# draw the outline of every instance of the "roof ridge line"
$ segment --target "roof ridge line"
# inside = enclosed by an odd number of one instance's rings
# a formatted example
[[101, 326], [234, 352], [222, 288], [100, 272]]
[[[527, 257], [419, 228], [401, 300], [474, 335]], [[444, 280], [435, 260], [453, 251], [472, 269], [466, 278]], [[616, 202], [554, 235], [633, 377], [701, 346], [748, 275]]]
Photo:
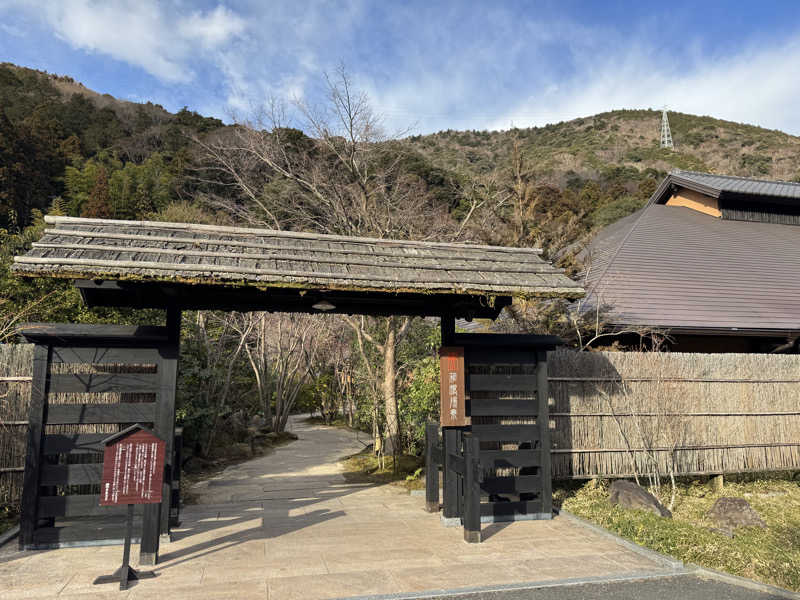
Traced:
[[45, 222], [57, 225], [63, 223], [93, 225], [104, 225], [131, 226], [145, 228], [154, 228], [161, 227], [165, 228], [223, 233], [271, 235], [277, 237], [304, 239], [312, 239], [353, 243], [368, 243], [382, 245], [395, 245], [415, 247], [427, 247], [475, 249], [506, 253], [517, 252], [541, 255], [543, 250], [536, 248], [515, 248], [453, 242], [438, 242], [415, 240], [400, 240], [388, 238], [375, 238], [277, 230], [262, 228], [253, 228], [153, 221], [101, 219], [46, 215]]
[[800, 182], [795, 182], [779, 179], [763, 179], [725, 174], [719, 174], [679, 169], [675, 169], [669, 173], [670, 175], [691, 174], [705, 176], [748, 181], [763, 183], [777, 183], [795, 186], [800, 186]]

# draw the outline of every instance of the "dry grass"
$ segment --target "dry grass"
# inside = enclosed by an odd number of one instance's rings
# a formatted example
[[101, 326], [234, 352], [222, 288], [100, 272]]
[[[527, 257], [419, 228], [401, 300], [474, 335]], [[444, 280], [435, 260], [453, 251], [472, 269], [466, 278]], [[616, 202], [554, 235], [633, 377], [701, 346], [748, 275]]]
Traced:
[[397, 461], [397, 470], [394, 469], [394, 458], [390, 456], [384, 456], [382, 465], [378, 457], [372, 452], [371, 448], [365, 448], [364, 450], [343, 460], [345, 470], [343, 474], [347, 482], [355, 483], [374, 483], [378, 484], [397, 483], [408, 489], [418, 489], [422, 486], [424, 481], [419, 476], [419, 470], [424, 466], [424, 458], [411, 455], [399, 455]]
[[[705, 481], [694, 481], [680, 484], [672, 520], [660, 518], [642, 511], [622, 509], [609, 504], [606, 484], [561, 487], [555, 491], [556, 499], [568, 510], [636, 543], [682, 560], [800, 592], [800, 480], [776, 475], [743, 476], [736, 482], [726, 482], [722, 493], [714, 493]], [[714, 525], [705, 515], [719, 496], [744, 497], [768, 524], [766, 530], [753, 527], [738, 529], [732, 539], [708, 529]]]

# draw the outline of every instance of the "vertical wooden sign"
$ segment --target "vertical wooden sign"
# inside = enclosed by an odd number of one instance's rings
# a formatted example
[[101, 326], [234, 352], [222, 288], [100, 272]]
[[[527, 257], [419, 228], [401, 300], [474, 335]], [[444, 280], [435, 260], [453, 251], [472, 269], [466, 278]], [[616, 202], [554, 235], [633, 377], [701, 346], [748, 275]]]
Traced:
[[464, 347], [441, 347], [440, 352], [440, 425], [444, 427], [455, 426], [466, 426], [470, 424], [470, 419], [466, 416]]

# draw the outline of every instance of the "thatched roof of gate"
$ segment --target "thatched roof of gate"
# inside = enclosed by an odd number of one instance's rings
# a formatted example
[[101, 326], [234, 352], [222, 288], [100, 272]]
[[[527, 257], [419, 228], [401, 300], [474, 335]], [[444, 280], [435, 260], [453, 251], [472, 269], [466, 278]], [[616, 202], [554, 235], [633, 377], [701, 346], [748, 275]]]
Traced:
[[206, 285], [241, 285], [265, 288], [285, 288], [358, 292], [409, 293], [529, 297], [580, 297], [583, 293], [581, 286], [541, 258], [539, 250], [476, 245], [347, 237], [306, 233], [191, 224], [93, 219], [48, 216], [45, 221], [51, 226], [26, 255], [15, 258], [14, 271], [21, 275], [97, 280], [177, 282]]

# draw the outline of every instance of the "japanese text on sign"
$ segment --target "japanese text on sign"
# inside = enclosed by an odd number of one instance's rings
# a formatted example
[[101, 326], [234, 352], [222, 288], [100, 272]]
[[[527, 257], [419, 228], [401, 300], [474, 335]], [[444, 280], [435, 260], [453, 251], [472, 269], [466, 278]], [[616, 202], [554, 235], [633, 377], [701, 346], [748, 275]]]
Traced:
[[108, 444], [105, 449], [100, 498], [100, 505], [138, 504], [157, 503], [162, 500], [162, 489], [165, 447], [164, 442], [149, 432], [141, 430]]
[[441, 347], [440, 352], [441, 391], [440, 408], [440, 425], [445, 426], [464, 426], [469, 424], [469, 419], [466, 415], [465, 404], [464, 348], [460, 347]]

